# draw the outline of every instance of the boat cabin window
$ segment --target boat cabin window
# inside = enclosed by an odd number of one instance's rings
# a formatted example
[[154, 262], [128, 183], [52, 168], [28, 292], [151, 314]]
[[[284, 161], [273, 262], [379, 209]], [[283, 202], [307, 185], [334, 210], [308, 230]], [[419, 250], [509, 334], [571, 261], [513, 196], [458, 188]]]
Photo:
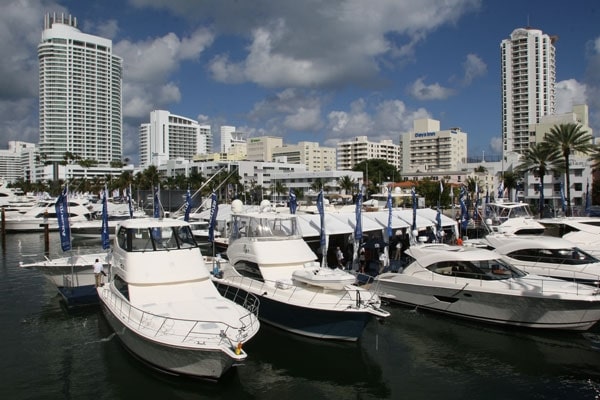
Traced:
[[560, 264], [573, 265], [578, 265], [598, 262], [599, 260], [593, 256], [575, 247], [574, 248], [552, 249], [525, 249], [512, 252], [506, 255], [519, 261]]
[[234, 267], [238, 273], [243, 276], [262, 282], [264, 282], [264, 279], [257, 264], [247, 261], [241, 261], [236, 263]]
[[175, 249], [195, 248], [197, 245], [189, 226], [185, 225], [186, 226], [168, 227], [138, 228], [127, 229], [122, 226], [117, 233], [117, 242], [120, 247], [128, 252], [149, 251], [176, 250]]
[[230, 239], [234, 240], [242, 237], [259, 238], [270, 238], [295, 236], [299, 236], [299, 230], [296, 221], [295, 216], [284, 216], [275, 218], [271, 217], [267, 217], [240, 215], [233, 215], [231, 225], [232, 227]]
[[435, 273], [443, 275], [447, 275], [464, 278], [483, 280], [494, 280], [507, 279], [516, 276], [523, 276], [524, 273], [516, 269], [503, 261], [498, 259], [498, 260], [454, 261], [444, 261], [430, 265], [427, 269]]

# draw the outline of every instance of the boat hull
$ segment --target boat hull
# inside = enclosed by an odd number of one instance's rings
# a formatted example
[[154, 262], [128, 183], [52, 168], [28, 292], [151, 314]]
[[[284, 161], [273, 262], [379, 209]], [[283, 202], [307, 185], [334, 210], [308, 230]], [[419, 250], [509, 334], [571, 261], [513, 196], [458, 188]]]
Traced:
[[101, 300], [102, 309], [104, 316], [123, 344], [132, 354], [154, 368], [166, 373], [177, 375], [183, 375], [198, 378], [213, 380], [217, 380], [234, 365], [235, 360], [218, 349], [203, 349], [184, 347], [178, 347], [171, 345], [166, 345], [143, 336], [135, 332], [117, 318], [108, 305]]
[[462, 318], [497, 324], [534, 328], [583, 331], [590, 329], [600, 318], [600, 303], [583, 300], [576, 300], [566, 301], [562, 299], [547, 297], [491, 293], [465, 289], [465, 285], [461, 286], [433, 287], [418, 283], [378, 280], [377, 285], [377, 290], [383, 298], [406, 305]]
[[220, 293], [228, 299], [236, 301], [249, 293], [256, 295], [260, 300], [260, 308], [259, 317], [261, 321], [293, 333], [314, 338], [350, 341], [358, 341], [366, 326], [375, 315], [365, 310], [330, 310], [306, 307], [276, 300], [257, 291], [246, 290], [245, 288], [237, 287], [225, 281], [213, 281]]

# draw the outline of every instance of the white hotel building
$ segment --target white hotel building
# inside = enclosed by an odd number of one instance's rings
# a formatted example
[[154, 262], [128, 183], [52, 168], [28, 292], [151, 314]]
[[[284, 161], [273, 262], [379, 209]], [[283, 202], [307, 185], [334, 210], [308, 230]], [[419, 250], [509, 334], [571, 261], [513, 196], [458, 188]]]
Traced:
[[99, 166], [109, 166], [112, 161], [122, 161], [122, 59], [113, 53], [111, 40], [83, 33], [77, 27], [77, 20], [71, 16], [47, 14], [44, 20], [44, 28], [38, 49], [39, 69], [39, 93], [40, 155], [45, 162], [57, 163], [63, 161], [65, 153], [69, 152], [79, 157], [97, 161]]
[[458, 170], [459, 165], [465, 163], [467, 159], [467, 133], [458, 128], [453, 128], [446, 130], [440, 130], [440, 121], [429, 119], [418, 119], [413, 122], [413, 131], [408, 133], [402, 134], [400, 140], [402, 156], [402, 173], [424, 172], [446, 170]]
[[207, 125], [200, 125], [197, 121], [184, 117], [175, 115], [163, 110], [155, 110], [150, 113], [150, 122], [141, 125], [139, 130], [140, 150], [140, 168], [146, 168], [150, 165], [158, 166], [164, 164], [169, 160], [178, 159], [190, 160], [199, 154], [207, 154], [210, 148], [211, 138], [211, 128]]

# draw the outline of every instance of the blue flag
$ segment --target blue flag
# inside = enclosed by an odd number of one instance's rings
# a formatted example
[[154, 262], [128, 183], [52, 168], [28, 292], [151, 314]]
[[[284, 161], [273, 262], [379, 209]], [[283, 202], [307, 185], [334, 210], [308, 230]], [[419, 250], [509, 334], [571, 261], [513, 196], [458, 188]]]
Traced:
[[130, 185], [126, 192], [128, 204], [130, 218], [133, 218], [133, 207], [132, 200], [131, 185]]
[[101, 232], [102, 248], [105, 250], [110, 248], [109, 228], [108, 223], [108, 215], [107, 204], [108, 192], [105, 186], [102, 202], [102, 225]]
[[503, 199], [504, 187], [504, 183], [505, 182], [501, 181], [498, 188], [498, 199]]
[[326, 244], [325, 223], [323, 197], [323, 193], [322, 188], [317, 197], [317, 207], [320, 217], [320, 226], [321, 224], [320, 233], [320, 244], [323, 250], [324, 249], [325, 249]]
[[467, 208], [465, 204], [464, 198], [466, 194], [466, 190], [463, 186], [460, 191], [459, 198], [459, 202], [461, 210], [461, 226], [463, 230], [466, 230], [468, 225], [469, 216]]
[[210, 219], [209, 223], [208, 240], [210, 243], [214, 242], [214, 233], [218, 211], [218, 207], [217, 196], [215, 192], [213, 191], [211, 198]]
[[69, 222], [68, 205], [68, 194], [66, 185], [62, 192], [59, 196], [55, 204], [55, 209], [58, 221], [58, 226], [60, 237], [62, 251], [67, 251], [71, 250], [70, 226]]
[[289, 195], [289, 206], [291, 215], [296, 213], [297, 205], [297, 201], [296, 196], [293, 190], [293, 189], [290, 188]]
[[586, 213], [589, 212], [591, 204], [591, 197], [589, 189], [589, 179], [586, 184], [586, 192], [585, 205], [585, 209]]
[[544, 196], [543, 185], [540, 183], [539, 189], [540, 193], [539, 200], [539, 209], [542, 216], [543, 216], [544, 204]]
[[362, 231], [362, 192], [359, 192], [356, 199], [356, 203], [355, 214], [356, 222], [354, 232], [354, 239], [356, 243], [361, 242], [363, 234]]
[[388, 189], [388, 194], [387, 201], [386, 205], [388, 209], [388, 223], [386, 229], [386, 231], [388, 238], [392, 237], [392, 233], [393, 234], [391, 225], [392, 223], [392, 202], [391, 187], [389, 191]]
[[189, 188], [186, 193], [185, 213], [184, 217], [184, 221], [188, 222], [189, 220], [190, 213], [191, 207], [191, 194]]
[[414, 232], [417, 228], [416, 220], [417, 212], [417, 199], [416, 194], [415, 187], [412, 187], [411, 191], [412, 199], [413, 217], [412, 226], [411, 228]]
[[566, 212], [567, 206], [563, 188], [563, 184], [564, 183], [560, 182], [560, 191], [562, 210], [564, 212]]
[[154, 203], [153, 214], [154, 218], [160, 218], [161, 213], [160, 212], [160, 206], [159, 191], [158, 187], [155, 187], [154, 190]]
[[435, 217], [436, 223], [436, 228], [438, 240], [439, 241], [441, 242], [442, 237], [441, 232], [442, 232], [442, 228], [441, 213], [440, 205], [438, 202], [437, 210], [436, 219]]

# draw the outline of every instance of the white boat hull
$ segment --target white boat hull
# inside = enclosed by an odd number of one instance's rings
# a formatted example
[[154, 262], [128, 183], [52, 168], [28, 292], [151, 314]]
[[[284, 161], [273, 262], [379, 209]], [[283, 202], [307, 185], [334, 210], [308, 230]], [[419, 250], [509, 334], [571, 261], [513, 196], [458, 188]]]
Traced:
[[102, 302], [103, 312], [109, 324], [116, 333], [123, 344], [130, 352], [152, 367], [168, 373], [215, 380], [219, 378], [236, 363], [241, 363], [245, 356], [236, 360], [221, 350], [198, 347], [189, 347], [168, 345], [140, 334], [125, 324], [117, 317], [119, 313], [104, 302]]
[[567, 300], [558, 296], [526, 296], [516, 290], [507, 290], [507, 294], [501, 294], [497, 291], [489, 292], [472, 289], [472, 285], [467, 285], [463, 282], [455, 284], [439, 284], [432, 286], [424, 284], [422, 280], [387, 272], [376, 279], [377, 290], [383, 298], [419, 308], [459, 317], [492, 323], [533, 328], [586, 331], [591, 328], [600, 318], [600, 301], [590, 301], [590, 297], [583, 296], [579, 299]]

